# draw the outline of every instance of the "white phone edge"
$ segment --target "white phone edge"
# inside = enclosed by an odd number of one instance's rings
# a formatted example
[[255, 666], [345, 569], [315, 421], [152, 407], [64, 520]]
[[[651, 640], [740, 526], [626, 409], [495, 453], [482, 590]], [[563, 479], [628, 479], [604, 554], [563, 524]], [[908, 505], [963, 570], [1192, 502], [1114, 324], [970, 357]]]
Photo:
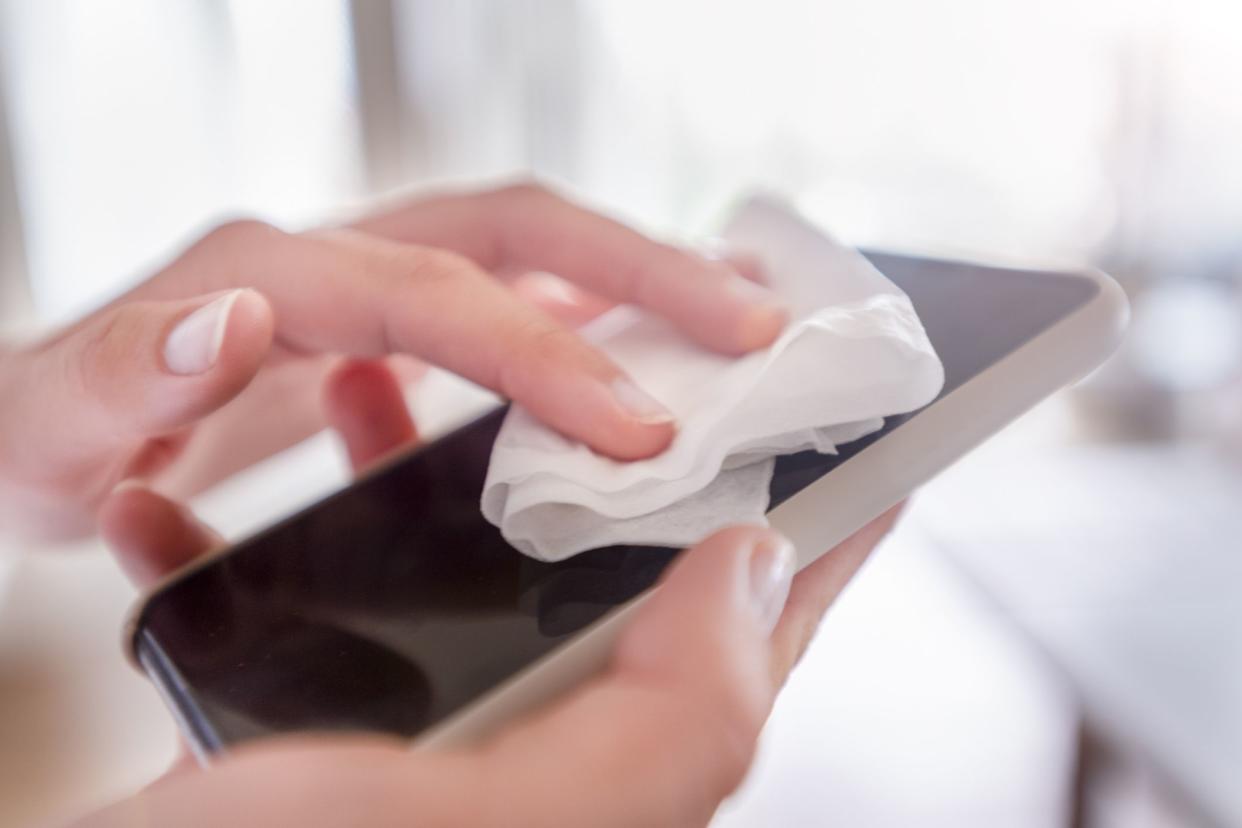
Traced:
[[[1100, 290], [1085, 304], [986, 369], [770, 512], [769, 523], [794, 542], [802, 569], [1057, 390], [1085, 376], [1101, 364], [1119, 345], [1128, 321], [1129, 303], [1119, 284], [1099, 270], [1049, 273], [1046, 278], [1089, 278]], [[613, 611], [569, 641], [410, 742], [414, 750], [441, 749], [473, 744], [567, 691], [606, 667], [615, 641], [629, 617], [646, 598], [650, 590]]]

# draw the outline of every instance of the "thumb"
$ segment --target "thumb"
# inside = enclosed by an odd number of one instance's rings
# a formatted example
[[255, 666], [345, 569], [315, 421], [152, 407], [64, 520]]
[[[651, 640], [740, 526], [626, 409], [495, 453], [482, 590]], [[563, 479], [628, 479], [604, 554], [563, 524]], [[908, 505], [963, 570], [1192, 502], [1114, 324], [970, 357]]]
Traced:
[[[56, 438], [42, 441], [45, 446], [60, 446], [80, 458], [134, 439], [169, 434], [191, 424], [230, 400], [250, 382], [264, 360], [273, 338], [273, 313], [265, 298], [253, 290], [241, 289], [176, 301], [145, 301], [120, 304], [107, 308], [35, 352], [27, 364], [25, 405], [30, 415], [38, 414]], [[72, 462], [73, 455], [61, 459]]]
[[739, 526], [719, 532], [684, 555], [625, 628], [608, 671], [542, 713], [519, 722], [479, 749], [457, 753], [411, 752], [407, 747], [373, 740], [285, 739], [237, 750], [209, 773], [173, 776], [93, 819], [90, 825], [338, 825], [345, 817], [353, 825], [610, 826], [706, 824], [720, 801], [741, 781], [772, 699], [767, 638], [788, 592], [795, 562], [791, 545], [774, 531]]
[[533, 824], [682, 825], [705, 824], [717, 806], [742, 780], [753, 756], [754, 744], [773, 701], [768, 637], [784, 605], [795, 566], [792, 545], [775, 531], [737, 526], [717, 533], [683, 556], [621, 634], [609, 670], [561, 703], [503, 733], [488, 749], [495, 803], [541, 803]]

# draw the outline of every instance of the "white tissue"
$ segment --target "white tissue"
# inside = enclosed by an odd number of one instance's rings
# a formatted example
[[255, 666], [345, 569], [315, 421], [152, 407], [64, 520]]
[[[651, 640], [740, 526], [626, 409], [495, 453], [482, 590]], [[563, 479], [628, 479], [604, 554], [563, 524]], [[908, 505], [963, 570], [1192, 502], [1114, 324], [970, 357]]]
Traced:
[[614, 311], [604, 323], [613, 331], [598, 339], [600, 346], [641, 386], [675, 414], [680, 428], [670, 448], [654, 458], [629, 463], [611, 460], [557, 434], [516, 405], [510, 410], [495, 442], [482, 498], [482, 512], [519, 551], [543, 560], [559, 560], [588, 549], [620, 543], [668, 546], [691, 545], [718, 528], [740, 522], [763, 523], [775, 456], [810, 448], [826, 453], [882, 427], [883, 417], [917, 409], [934, 399], [943, 384], [943, 369], [907, 296], [855, 251], [840, 245], [783, 206], [766, 199], [752, 199], [733, 216], [722, 235], [731, 247], [758, 255], [771, 288], [789, 305], [792, 320], [772, 347], [737, 359], [715, 354], [691, 342], [663, 320], [631, 308]]

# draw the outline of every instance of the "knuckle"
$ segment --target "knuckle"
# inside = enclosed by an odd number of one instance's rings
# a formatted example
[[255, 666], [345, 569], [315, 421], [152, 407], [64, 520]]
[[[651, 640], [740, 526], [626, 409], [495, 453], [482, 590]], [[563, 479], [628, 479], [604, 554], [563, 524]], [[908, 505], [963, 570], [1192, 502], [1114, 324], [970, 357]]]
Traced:
[[540, 365], [563, 362], [581, 357], [588, 347], [574, 331], [545, 320], [533, 320], [525, 325], [520, 336], [520, 344], [514, 358]]
[[524, 399], [533, 384], [537, 384], [538, 378], [552, 372], [561, 372], [565, 366], [581, 363], [581, 358], [575, 356], [583, 351], [585, 345], [574, 332], [543, 319], [528, 319], [519, 324], [506, 339], [505, 357], [501, 362], [497, 379], [500, 391], [507, 396], [516, 399]]
[[634, 265], [622, 282], [626, 296], [635, 303], [646, 306], [658, 306], [668, 293], [674, 282], [683, 281], [676, 277], [691, 271], [694, 262], [689, 255], [670, 246], [654, 242], [650, 254], [642, 257]]
[[122, 305], [114, 309], [103, 318], [83, 330], [81, 344], [77, 352], [77, 358], [68, 360], [66, 367], [66, 380], [87, 398], [105, 401], [112, 399], [117, 366], [132, 360], [135, 350], [141, 346], [141, 332], [144, 313], [142, 307], [136, 303]]
[[283, 235], [282, 231], [267, 222], [251, 218], [239, 218], [227, 221], [209, 230], [200, 240], [196, 246], [211, 248], [233, 249], [239, 247], [247, 247], [256, 243]]
[[264, 267], [264, 258], [276, 243], [286, 238], [288, 234], [272, 225], [256, 219], [242, 218], [225, 222], [210, 230], [191, 246], [183, 258], [191, 268], [222, 275], [233, 281], [241, 280], [246, 274]]
[[469, 259], [456, 253], [440, 249], [418, 249], [414, 250], [394, 249], [394, 255], [398, 258], [401, 269], [406, 271], [408, 276], [421, 283], [458, 282], [478, 275], [478, 269]]
[[548, 186], [533, 177], [526, 177], [513, 182], [495, 191], [502, 198], [520, 204], [528, 204], [551, 200], [559, 198]]

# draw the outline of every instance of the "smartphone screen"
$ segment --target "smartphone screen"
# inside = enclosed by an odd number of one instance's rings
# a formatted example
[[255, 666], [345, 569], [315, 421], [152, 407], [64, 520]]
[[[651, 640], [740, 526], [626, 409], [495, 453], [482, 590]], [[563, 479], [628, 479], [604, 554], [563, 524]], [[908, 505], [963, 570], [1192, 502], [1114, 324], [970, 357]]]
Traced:
[[[596, 549], [555, 564], [537, 561], [516, 552], [480, 514], [479, 501], [491, 448], [505, 412], [495, 411], [246, 541], [153, 596], [138, 620], [134, 644], [138, 659], [168, 699], [196, 747], [207, 753], [254, 738], [300, 731], [369, 731], [410, 738], [435, 725], [655, 583], [677, 550], [627, 545]], [[1090, 280], [878, 254], [868, 254], [874, 264], [910, 296], [946, 369], [945, 395], [1091, 299], [1099, 288]], [[772, 509], [919, 413], [888, 418], [885, 428], [830, 455], [804, 452], [779, 458], [771, 486]]]

